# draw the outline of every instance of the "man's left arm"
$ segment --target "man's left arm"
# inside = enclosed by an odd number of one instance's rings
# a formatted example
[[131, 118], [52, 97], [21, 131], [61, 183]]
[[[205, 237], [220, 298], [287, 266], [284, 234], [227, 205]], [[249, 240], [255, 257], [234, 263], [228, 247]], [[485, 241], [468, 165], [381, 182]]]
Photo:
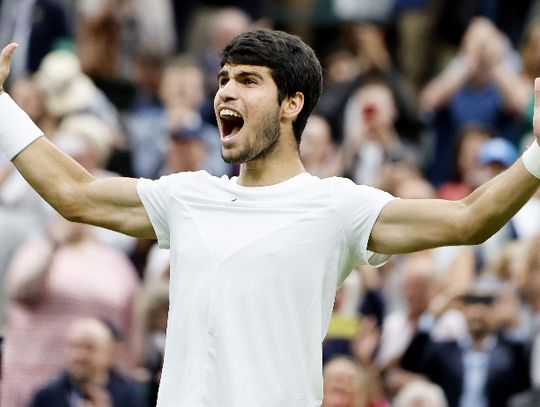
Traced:
[[384, 207], [373, 227], [368, 245], [369, 250], [384, 254], [404, 253], [442, 246], [478, 244], [483, 242], [510, 220], [513, 216], [531, 197], [540, 185], [540, 112], [540, 78], [535, 83], [535, 103], [534, 124], [536, 141], [522, 157], [507, 170], [472, 192], [469, 196], [459, 201], [452, 201], [432, 199], [411, 199], [393, 200]]

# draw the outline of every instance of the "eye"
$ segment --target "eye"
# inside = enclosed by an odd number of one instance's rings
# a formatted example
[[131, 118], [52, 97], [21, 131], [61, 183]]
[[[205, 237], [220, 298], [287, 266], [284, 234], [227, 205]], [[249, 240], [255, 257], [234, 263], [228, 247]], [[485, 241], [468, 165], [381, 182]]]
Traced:
[[222, 87], [226, 85], [229, 79], [224, 77], [223, 77], [221, 78], [220, 78], [218, 82], [220, 88], [221, 87]]
[[252, 78], [247, 78], [244, 80], [244, 84], [247, 85], [256, 85], [257, 83], [258, 82], [254, 79]]

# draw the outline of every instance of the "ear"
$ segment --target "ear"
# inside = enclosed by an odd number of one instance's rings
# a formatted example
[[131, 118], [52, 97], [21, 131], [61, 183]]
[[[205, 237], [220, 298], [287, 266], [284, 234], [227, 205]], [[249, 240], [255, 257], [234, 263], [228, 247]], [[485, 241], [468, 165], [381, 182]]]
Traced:
[[287, 97], [282, 101], [281, 108], [281, 117], [289, 120], [294, 121], [302, 109], [304, 104], [304, 95], [300, 92], [296, 92], [294, 95]]

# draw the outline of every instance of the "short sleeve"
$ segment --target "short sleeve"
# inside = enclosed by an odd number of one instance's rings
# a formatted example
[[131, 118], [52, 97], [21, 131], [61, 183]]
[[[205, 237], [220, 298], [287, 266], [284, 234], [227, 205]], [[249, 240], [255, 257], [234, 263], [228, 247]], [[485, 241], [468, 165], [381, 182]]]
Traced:
[[159, 247], [165, 249], [170, 248], [170, 233], [169, 210], [171, 198], [174, 191], [185, 182], [185, 173], [180, 173], [161, 177], [157, 180], [152, 180], [140, 178], [137, 184], [137, 192], [151, 222], [157, 237]]
[[390, 201], [396, 198], [390, 194], [379, 189], [362, 185], [356, 185], [352, 181], [345, 179], [339, 179], [334, 186], [333, 192], [335, 203], [345, 235], [346, 241], [352, 256], [352, 261], [358, 265], [362, 264], [364, 265], [379, 266], [385, 263], [391, 256], [372, 252], [367, 249], [369, 238], [373, 227], [383, 207]]

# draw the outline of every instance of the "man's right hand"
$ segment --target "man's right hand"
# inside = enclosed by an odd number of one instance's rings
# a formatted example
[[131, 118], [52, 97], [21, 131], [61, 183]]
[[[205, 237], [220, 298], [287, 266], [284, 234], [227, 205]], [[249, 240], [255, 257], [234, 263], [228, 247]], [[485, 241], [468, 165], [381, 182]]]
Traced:
[[11, 60], [13, 53], [18, 46], [18, 44], [14, 43], [10, 43], [3, 49], [0, 55], [0, 94], [3, 90], [4, 83], [8, 76], [10, 71], [10, 66]]

